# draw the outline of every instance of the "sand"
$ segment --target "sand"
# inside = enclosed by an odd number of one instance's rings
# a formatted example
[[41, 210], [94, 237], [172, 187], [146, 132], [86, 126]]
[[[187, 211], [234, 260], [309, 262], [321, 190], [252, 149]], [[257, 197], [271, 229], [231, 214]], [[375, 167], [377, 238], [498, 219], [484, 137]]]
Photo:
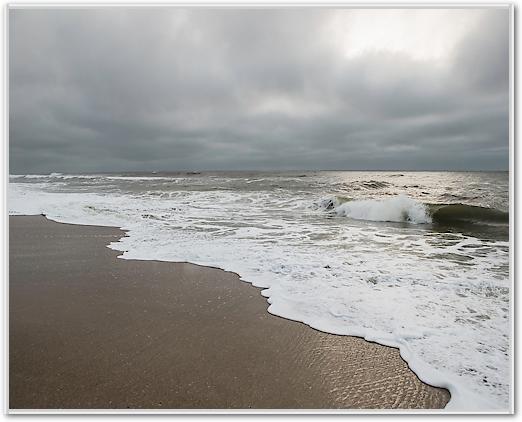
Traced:
[[273, 316], [266, 311], [267, 303], [258, 289], [240, 280], [236, 274], [190, 264], [116, 259], [119, 253], [105, 247], [126, 233], [118, 229], [53, 223], [42, 217], [17, 217], [9, 217], [9, 409], [225, 409], [418, 408], [443, 408], [449, 399], [448, 391], [423, 384], [401, 358], [397, 350], [352, 337], [331, 335], [317, 331], [303, 324]]

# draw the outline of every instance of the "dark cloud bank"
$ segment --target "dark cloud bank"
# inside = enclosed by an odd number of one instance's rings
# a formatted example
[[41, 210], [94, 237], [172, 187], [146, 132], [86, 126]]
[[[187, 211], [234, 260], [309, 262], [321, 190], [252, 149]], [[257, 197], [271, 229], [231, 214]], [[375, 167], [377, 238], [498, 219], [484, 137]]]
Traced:
[[239, 10], [221, 9], [102, 9], [76, 10], [9, 10], [9, 75], [10, 173], [166, 170], [311, 169], [454, 169], [487, 170], [508, 168], [509, 45], [507, 9], [487, 10], [448, 54], [445, 64], [415, 59], [404, 53], [373, 50], [347, 59], [329, 40], [328, 24], [333, 14], [350, 12], [320, 9]]

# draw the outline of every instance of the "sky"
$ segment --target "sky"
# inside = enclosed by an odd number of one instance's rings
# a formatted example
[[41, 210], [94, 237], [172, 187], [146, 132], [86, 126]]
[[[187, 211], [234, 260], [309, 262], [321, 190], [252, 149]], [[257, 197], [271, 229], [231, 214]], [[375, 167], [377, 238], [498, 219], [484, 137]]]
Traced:
[[386, 170], [507, 170], [509, 166], [509, 12], [507, 8], [471, 9], [182, 8], [125, 8], [55, 9], [9, 9], [9, 162], [11, 174], [62, 172], [219, 170]]

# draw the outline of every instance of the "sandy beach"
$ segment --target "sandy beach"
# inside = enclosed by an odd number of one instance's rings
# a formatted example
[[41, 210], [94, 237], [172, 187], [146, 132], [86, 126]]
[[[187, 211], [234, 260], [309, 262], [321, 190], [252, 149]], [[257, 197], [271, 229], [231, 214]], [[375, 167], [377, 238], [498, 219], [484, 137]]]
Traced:
[[115, 228], [59, 224], [40, 217], [9, 217], [9, 409], [211, 409], [428, 408], [443, 408], [449, 399], [448, 391], [423, 384], [401, 358], [397, 350], [364, 341], [358, 338], [325, 334], [302, 324], [270, 315], [259, 289], [240, 281], [237, 274], [190, 264], [116, 259], [119, 253], [105, 246], [126, 234]]

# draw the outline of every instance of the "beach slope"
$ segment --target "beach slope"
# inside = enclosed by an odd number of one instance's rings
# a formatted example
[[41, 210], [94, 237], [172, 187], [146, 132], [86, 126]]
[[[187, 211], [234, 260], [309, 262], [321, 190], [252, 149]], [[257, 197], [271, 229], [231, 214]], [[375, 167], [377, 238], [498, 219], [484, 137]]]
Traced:
[[397, 350], [350, 337], [326, 334], [297, 323], [268, 314], [266, 300], [257, 288], [240, 281], [236, 274], [190, 264], [116, 259], [119, 253], [105, 246], [125, 235], [122, 230], [104, 227], [58, 224], [41, 217], [9, 217], [9, 409], [227, 409], [404, 408], [443, 408], [449, 399], [448, 391], [422, 384], [401, 358]]

